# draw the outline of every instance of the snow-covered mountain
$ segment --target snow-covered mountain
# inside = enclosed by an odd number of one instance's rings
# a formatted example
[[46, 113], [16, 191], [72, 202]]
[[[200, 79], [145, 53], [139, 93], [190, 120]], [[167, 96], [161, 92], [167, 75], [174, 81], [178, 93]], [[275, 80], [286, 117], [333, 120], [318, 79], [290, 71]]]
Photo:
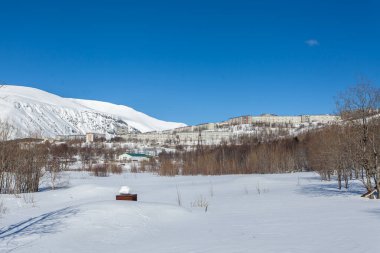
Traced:
[[160, 131], [183, 126], [186, 125], [182, 123], [168, 122], [159, 120], [126, 106], [96, 101], [78, 99], [64, 98], [38, 89], [21, 86], [6, 85], [0, 88], [0, 120], [8, 122], [14, 126], [17, 130], [16, 137], [29, 136], [27, 135], [37, 134], [48, 137], [59, 135], [78, 134], [83, 134], [87, 132], [96, 132], [113, 134], [125, 132], [137, 132]]

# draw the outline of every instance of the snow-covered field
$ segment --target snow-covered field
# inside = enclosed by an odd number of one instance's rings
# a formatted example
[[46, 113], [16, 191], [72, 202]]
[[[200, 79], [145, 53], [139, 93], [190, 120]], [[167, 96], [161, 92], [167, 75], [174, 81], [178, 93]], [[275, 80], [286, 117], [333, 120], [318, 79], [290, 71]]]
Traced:
[[[52, 191], [48, 190], [33, 194], [18, 196], [3, 196], [2, 200], [8, 211], [1, 217], [0, 242], [0, 252], [183, 252], [282, 252], [375, 252], [380, 250], [379, 238], [380, 228], [380, 201], [363, 199], [358, 196], [362, 190], [358, 184], [352, 184], [351, 191], [337, 191], [335, 183], [321, 182], [315, 173], [302, 173], [275, 175], [199, 176], [175, 177], [160, 177], [149, 174], [132, 174], [128, 173], [102, 178], [97, 178], [81, 172], [70, 172], [70, 187]], [[115, 196], [121, 185], [128, 185], [138, 196], [139, 202], [115, 201]]]

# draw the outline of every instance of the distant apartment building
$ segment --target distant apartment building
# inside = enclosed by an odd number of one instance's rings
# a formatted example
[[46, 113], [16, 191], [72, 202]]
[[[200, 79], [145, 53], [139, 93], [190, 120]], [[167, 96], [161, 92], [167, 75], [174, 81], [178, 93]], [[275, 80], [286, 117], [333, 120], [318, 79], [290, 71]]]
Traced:
[[[261, 127], [261, 124], [264, 124], [264, 128], [267, 126], [275, 127], [279, 126], [292, 127], [296, 127], [304, 123], [310, 124], [315, 122], [324, 124], [340, 120], [340, 117], [331, 115], [310, 115], [288, 116], [280, 116], [272, 114], [263, 114], [259, 116], [246, 115], [232, 118], [226, 121], [218, 123], [205, 123], [194, 126], [187, 126], [165, 131], [144, 133], [130, 133], [121, 136], [128, 141], [154, 145], [166, 145], [170, 146], [181, 145], [185, 145], [192, 146], [200, 144], [205, 145], [215, 145], [224, 142], [228, 142], [243, 135], [250, 135], [257, 134], [258, 130], [252, 128], [257, 127]], [[239, 125], [252, 125], [243, 130], [245, 128], [239, 128]], [[238, 126], [236, 130], [234, 126]]]
[[340, 120], [340, 116], [330, 115], [310, 115], [288, 116], [280, 116], [273, 114], [264, 114], [257, 116], [243, 116], [232, 118], [227, 121], [230, 125], [253, 124], [289, 124], [294, 125], [304, 123], [311, 123], [315, 122], [324, 123], [328, 123]]
[[62, 141], [74, 141], [72, 140], [85, 141], [86, 139], [86, 135], [81, 135], [77, 134], [75, 135], [57, 135], [56, 138], [57, 140]]
[[244, 115], [246, 116], [242, 116], [231, 118], [227, 121], [230, 125], [236, 125], [247, 124], [251, 124], [253, 123], [252, 118], [252, 116], [250, 115]]
[[191, 146], [200, 144], [201, 143], [204, 145], [212, 145], [219, 144], [224, 141], [228, 141], [232, 138], [236, 137], [237, 134], [232, 132], [222, 131], [216, 131], [209, 130], [205, 131], [181, 132], [174, 131], [170, 133], [166, 132], [146, 133], [138, 134], [128, 134], [121, 136], [128, 141], [136, 142], [140, 142], [149, 144], [170, 145], [168, 146], [181, 145], [187, 145]]
[[301, 116], [280, 116], [272, 114], [263, 114], [259, 116], [254, 116], [252, 117], [252, 121], [253, 123], [272, 124], [300, 124], [301, 122]]
[[86, 133], [86, 142], [88, 143], [92, 143], [98, 140], [102, 140], [103, 138], [103, 141], [106, 137], [106, 135], [105, 134], [95, 133]]
[[194, 126], [184, 126], [186, 127], [180, 127], [173, 130], [176, 132], [193, 132], [194, 130]]
[[224, 121], [217, 123], [217, 127], [219, 128], [223, 128], [227, 127], [231, 125], [228, 120], [226, 121]]
[[215, 123], [203, 123], [195, 126], [190, 126], [180, 127], [173, 130], [166, 131], [165, 133], [174, 132], [180, 133], [183, 132], [197, 132], [201, 131], [210, 130], [211, 131], [216, 129], [217, 128], [217, 124]]
[[215, 130], [216, 126], [216, 124], [214, 123], [201, 123], [203, 124], [196, 125], [194, 128], [195, 131], [213, 130]]
[[327, 115], [303, 115], [301, 116], [307, 119], [308, 117], [308, 121], [304, 121], [306, 122], [313, 123], [311, 122], [328, 123], [333, 122], [341, 120], [341, 116], [331, 115], [325, 114]]

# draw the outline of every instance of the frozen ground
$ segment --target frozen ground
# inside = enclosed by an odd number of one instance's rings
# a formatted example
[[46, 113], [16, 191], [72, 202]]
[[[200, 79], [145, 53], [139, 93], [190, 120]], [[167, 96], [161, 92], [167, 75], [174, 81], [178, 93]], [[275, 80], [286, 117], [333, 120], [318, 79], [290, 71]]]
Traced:
[[[379, 238], [380, 228], [380, 201], [368, 200], [358, 197], [362, 189], [353, 183], [351, 191], [337, 191], [334, 183], [321, 182], [315, 173], [302, 173], [278, 175], [201, 176], [187, 177], [160, 177], [149, 174], [130, 174], [116, 175], [105, 178], [96, 178], [80, 172], [71, 172], [70, 187], [53, 191], [47, 190], [33, 194], [18, 196], [3, 196], [2, 200], [9, 211], [1, 218], [0, 241], [0, 252], [176, 252], [273, 252], [280, 253], [293, 252], [376, 252], [380, 250]], [[121, 185], [127, 185], [140, 197], [138, 202], [114, 201], [115, 196]], [[177, 205], [179, 195], [183, 206]], [[204, 207], [208, 204], [207, 213]]]

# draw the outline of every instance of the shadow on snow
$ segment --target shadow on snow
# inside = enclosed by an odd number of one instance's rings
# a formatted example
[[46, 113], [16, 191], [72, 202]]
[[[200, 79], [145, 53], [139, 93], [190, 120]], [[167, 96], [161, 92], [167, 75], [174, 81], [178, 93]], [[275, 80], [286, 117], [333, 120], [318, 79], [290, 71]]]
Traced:
[[71, 187], [67, 185], [68, 186], [58, 186], [53, 189], [49, 186], [39, 187], [38, 192], [54, 191], [57, 190], [69, 189]]
[[322, 182], [322, 181], [319, 183], [310, 184], [304, 185], [300, 185], [298, 189], [295, 191], [299, 194], [306, 195], [312, 197], [324, 197], [347, 196], [360, 196], [367, 191], [365, 189], [360, 182], [350, 182], [349, 187], [348, 189], [342, 188], [340, 191], [338, 188], [337, 182]]
[[54, 233], [59, 232], [59, 227], [62, 223], [62, 219], [67, 218], [76, 214], [78, 210], [71, 207], [67, 207], [62, 209], [46, 213], [39, 216], [35, 217], [29, 219], [0, 229], [0, 242], [4, 240], [11, 240], [23, 236], [33, 235], [37, 234], [38, 235]]

